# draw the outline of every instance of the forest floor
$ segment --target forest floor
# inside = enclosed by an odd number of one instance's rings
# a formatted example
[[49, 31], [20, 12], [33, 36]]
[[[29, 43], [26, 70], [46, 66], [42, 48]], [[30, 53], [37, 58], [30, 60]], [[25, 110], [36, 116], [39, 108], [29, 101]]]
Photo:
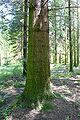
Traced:
[[47, 100], [42, 110], [37, 109], [33, 109], [27, 108], [21, 106], [17, 107], [16, 104], [16, 102], [19, 96], [22, 92], [24, 88], [25, 81], [23, 77], [21, 75], [21, 68], [19, 67], [14, 66], [12, 67], [1, 67], [0, 70], [0, 120], [80, 120], [80, 67], [78, 68], [74, 68], [74, 72], [70, 73], [68, 69], [68, 66], [60, 65], [51, 65], [51, 75], [52, 85], [52, 89], [54, 93], [55, 98], [48, 101]]

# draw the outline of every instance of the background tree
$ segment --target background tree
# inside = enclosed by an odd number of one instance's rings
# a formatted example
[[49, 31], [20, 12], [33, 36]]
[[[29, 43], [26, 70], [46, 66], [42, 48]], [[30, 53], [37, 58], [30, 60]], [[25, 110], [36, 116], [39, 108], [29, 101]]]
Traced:
[[24, 0], [24, 7], [23, 5], [24, 9], [23, 7], [24, 11], [24, 26], [23, 24], [24, 28], [24, 30], [23, 37], [24, 35], [23, 48], [23, 75], [25, 76], [27, 73], [27, 68], [26, 70], [27, 66], [27, 15], [28, 11], [27, 13], [28, 9], [28, 1], [26, 0]]
[[73, 55], [72, 44], [71, 31], [71, 4], [70, 0], [68, 1], [69, 13], [69, 37], [70, 49], [70, 71], [73, 71]]
[[78, 0], [77, 1], [77, 67], [79, 64], [79, 17], [78, 4]]

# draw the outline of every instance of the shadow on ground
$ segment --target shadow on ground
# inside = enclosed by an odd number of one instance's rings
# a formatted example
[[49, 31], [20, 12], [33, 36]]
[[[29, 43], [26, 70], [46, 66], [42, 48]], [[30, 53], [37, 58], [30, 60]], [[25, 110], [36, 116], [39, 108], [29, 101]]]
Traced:
[[57, 100], [54, 100], [52, 104], [54, 104], [57, 106], [51, 110], [45, 111], [40, 111], [33, 109], [21, 109], [17, 108], [13, 110], [11, 114], [9, 115], [8, 120], [80, 120], [80, 116], [78, 115], [80, 115], [80, 111], [79, 107], [75, 103], [60, 99], [55, 99]]
[[[45, 110], [46, 111], [31, 109], [27, 108], [27, 109], [21, 107], [17, 107], [15, 106], [12, 108], [9, 107], [16, 101], [16, 97], [21, 94], [24, 88], [24, 78], [18, 77], [12, 77], [12, 75], [9, 79], [9, 77], [3, 80], [1, 77], [0, 86], [1, 86], [0, 91], [0, 96], [3, 98], [0, 98], [2, 100], [0, 104], [0, 120], [33, 120], [80, 120], [80, 83], [78, 81], [79, 79], [74, 77], [74, 78], [56, 79], [52, 80], [52, 88], [53, 92], [60, 94], [62, 97], [54, 99], [49, 103], [53, 106], [55, 106], [51, 109]], [[11, 110], [8, 113], [8, 111], [10, 108]], [[28, 104], [27, 102], [26, 104]]]

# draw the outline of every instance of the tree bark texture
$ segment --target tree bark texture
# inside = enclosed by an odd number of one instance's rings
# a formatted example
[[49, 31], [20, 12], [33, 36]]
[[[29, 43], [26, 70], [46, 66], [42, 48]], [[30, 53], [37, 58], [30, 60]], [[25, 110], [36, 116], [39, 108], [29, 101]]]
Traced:
[[70, 72], [74, 71], [73, 70], [73, 57], [72, 44], [71, 31], [71, 7], [70, 9], [71, 5], [71, 1], [70, 0], [68, 1], [69, 11], [69, 38], [70, 50]]
[[48, 1], [44, 0], [30, 0], [29, 3], [30, 3], [29, 10], [29, 32], [28, 49], [28, 56], [27, 73], [27, 78], [26, 85], [24, 91], [24, 95], [26, 95], [27, 99], [32, 102], [37, 102], [39, 100], [43, 99], [44, 94], [47, 92], [48, 92], [48, 86], [50, 81], [49, 80], [50, 71], [49, 64], [49, 31], [48, 14]]
[[25, 76], [27, 72], [27, 0], [24, 0], [24, 20], [23, 31], [24, 29], [23, 36], [23, 75]]

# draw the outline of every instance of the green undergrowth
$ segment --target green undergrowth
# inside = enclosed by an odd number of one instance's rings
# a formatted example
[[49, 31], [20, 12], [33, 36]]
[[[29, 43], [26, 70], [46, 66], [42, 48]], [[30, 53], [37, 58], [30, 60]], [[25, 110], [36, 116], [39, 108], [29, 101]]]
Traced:
[[72, 120], [70, 116], [67, 116], [65, 120]]
[[14, 83], [14, 87], [19, 88], [24, 88], [25, 86], [25, 81], [19, 81], [21, 82], [17, 81]]
[[[2, 111], [2, 115], [4, 118], [4, 120], [6, 120], [8, 115], [9, 115], [12, 109], [17, 108], [29, 108], [27, 109], [31, 108], [29, 109], [33, 108], [40, 109], [42, 111], [48, 111], [54, 109], [56, 106], [53, 101], [56, 99], [65, 99], [61, 94], [57, 93], [52, 93], [54, 94], [44, 96], [44, 100], [42, 102], [38, 101], [36, 105], [34, 103], [30, 103], [25, 100], [23, 100], [21, 99], [21, 95], [16, 97], [14, 102], [10, 105], [11, 107], [4, 108]], [[21, 79], [22, 75], [22, 70], [21, 66], [17, 65], [19, 66], [4, 66], [0, 67], [0, 90], [4, 90], [4, 88], [9, 88], [7, 87], [12, 86], [16, 88], [20, 88], [18, 89], [23, 88], [24, 90], [25, 83], [26, 82]], [[74, 68], [74, 71], [73, 72], [69, 72], [69, 66], [59, 65], [53, 65], [53, 67], [51, 67], [51, 76], [52, 80], [54, 78], [69, 78], [73, 76], [80, 75], [80, 68], [78, 67], [79, 68]], [[8, 99], [9, 96], [7, 95], [0, 95], [0, 105], [3, 105], [6, 99]], [[68, 83], [65, 81], [64, 80], [62, 84], [64, 84], [64, 85]], [[70, 119], [67, 116], [66, 120]], [[80, 84], [80, 81], [77, 82]]]
[[73, 67], [73, 72], [69, 72], [69, 65], [53, 64], [50, 65], [51, 69], [51, 79], [56, 78], [60, 79], [61, 78], [68, 78], [78, 75], [80, 75], [80, 66], [78, 67]]
[[1, 117], [5, 120], [8, 120], [8, 116], [9, 116], [12, 110], [12, 109], [9, 105], [9, 107], [3, 109], [1, 113]]
[[12, 66], [11, 65], [9, 66], [1, 66], [0, 69], [0, 89], [2, 89], [7, 88], [12, 85], [13, 87], [14, 83], [16, 85], [15, 81], [16, 83], [18, 76], [20, 78], [22, 75], [22, 69], [20, 65], [16, 65]]
[[1, 106], [4, 102], [5, 98], [4, 97], [0, 95], [0, 104]]
[[53, 101], [56, 99], [63, 99], [65, 98], [58, 93], [53, 93], [53, 94], [46, 96], [45, 97], [41, 110], [42, 111], [49, 111], [55, 109], [55, 107], [57, 107], [54, 103]]
[[[9, 77], [16, 76], [20, 76], [22, 74], [22, 70], [21, 65], [10, 65], [8, 66], [0, 66], [0, 80], [2, 76], [3, 77], [9, 76], [7, 77], [11, 76]], [[7, 78], [6, 77], [6, 79], [7, 79]]]
[[19, 95], [18, 100], [16, 104], [16, 107], [18, 107], [22, 109], [24, 108], [29, 109], [33, 109], [33, 108], [43, 111], [48, 111], [54, 109], [56, 106], [53, 101], [56, 99], [63, 99], [65, 98], [58, 93], [51, 93], [53, 94], [44, 96], [44, 98], [40, 103], [39, 99], [38, 101], [33, 103], [29, 101], [26, 100], [28, 99], [24, 99], [23, 101], [22, 96], [20, 96]]
[[6, 104], [8, 105], [1, 108], [3, 109], [0, 109], [0, 119], [8, 120], [9, 115], [12, 113], [12, 110], [18, 107], [17, 104], [18, 99], [20, 95], [17, 95], [11, 104]]

